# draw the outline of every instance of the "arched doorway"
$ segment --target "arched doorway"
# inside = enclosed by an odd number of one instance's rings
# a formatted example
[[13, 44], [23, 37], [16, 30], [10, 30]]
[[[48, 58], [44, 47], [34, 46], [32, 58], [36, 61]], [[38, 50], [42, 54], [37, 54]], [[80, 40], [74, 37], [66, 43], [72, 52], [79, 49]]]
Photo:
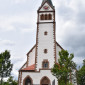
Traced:
[[33, 85], [33, 81], [31, 77], [29, 76], [28, 76], [24, 79], [23, 84], [24, 85]]
[[47, 78], [46, 76], [42, 78], [40, 82], [40, 85], [50, 85], [50, 81], [48, 77]]

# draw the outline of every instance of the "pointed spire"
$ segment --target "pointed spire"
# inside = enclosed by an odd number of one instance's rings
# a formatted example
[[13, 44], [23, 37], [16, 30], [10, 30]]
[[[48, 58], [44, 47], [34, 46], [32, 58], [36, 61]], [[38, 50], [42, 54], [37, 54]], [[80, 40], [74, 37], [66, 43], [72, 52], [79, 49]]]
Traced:
[[53, 6], [52, 1], [50, 0], [43, 0], [42, 3], [42, 4], [46, 1], [52, 6]]

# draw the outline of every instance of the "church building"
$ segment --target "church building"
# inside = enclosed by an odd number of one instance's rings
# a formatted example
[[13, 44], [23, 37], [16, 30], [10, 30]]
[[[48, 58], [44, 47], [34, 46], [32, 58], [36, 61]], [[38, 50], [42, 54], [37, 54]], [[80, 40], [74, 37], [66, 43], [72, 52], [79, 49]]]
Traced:
[[36, 43], [32, 48], [27, 54], [27, 60], [24, 65], [20, 68], [19, 73], [18, 85], [58, 85], [58, 81], [56, 77], [52, 75], [51, 70], [51, 69], [55, 63], [58, 63], [59, 55], [58, 56], [59, 50], [60, 52], [62, 48], [63, 49], [56, 41], [56, 30], [55, 13], [55, 6], [54, 8], [53, 4], [51, 0], [43, 0], [40, 7], [39, 8], [37, 12], [38, 15], [37, 20], [37, 26], [36, 39]]

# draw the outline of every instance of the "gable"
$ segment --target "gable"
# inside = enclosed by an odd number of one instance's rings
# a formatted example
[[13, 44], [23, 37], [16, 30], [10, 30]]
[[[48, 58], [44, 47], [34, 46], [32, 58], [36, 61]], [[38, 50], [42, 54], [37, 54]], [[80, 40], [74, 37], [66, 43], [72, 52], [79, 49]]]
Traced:
[[54, 11], [54, 8], [47, 2], [46, 2], [42, 4], [38, 11]]

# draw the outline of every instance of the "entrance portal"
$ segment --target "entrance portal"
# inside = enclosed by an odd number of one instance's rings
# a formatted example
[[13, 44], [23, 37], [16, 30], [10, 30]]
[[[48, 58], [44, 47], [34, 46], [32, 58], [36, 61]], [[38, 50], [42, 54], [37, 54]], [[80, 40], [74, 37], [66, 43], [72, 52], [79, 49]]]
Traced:
[[33, 83], [32, 79], [28, 76], [24, 79], [23, 84], [24, 85], [33, 85]]
[[28, 77], [25, 82], [25, 85], [31, 85], [31, 81]]
[[50, 85], [50, 81], [48, 77], [43, 77], [40, 82], [40, 85]]

